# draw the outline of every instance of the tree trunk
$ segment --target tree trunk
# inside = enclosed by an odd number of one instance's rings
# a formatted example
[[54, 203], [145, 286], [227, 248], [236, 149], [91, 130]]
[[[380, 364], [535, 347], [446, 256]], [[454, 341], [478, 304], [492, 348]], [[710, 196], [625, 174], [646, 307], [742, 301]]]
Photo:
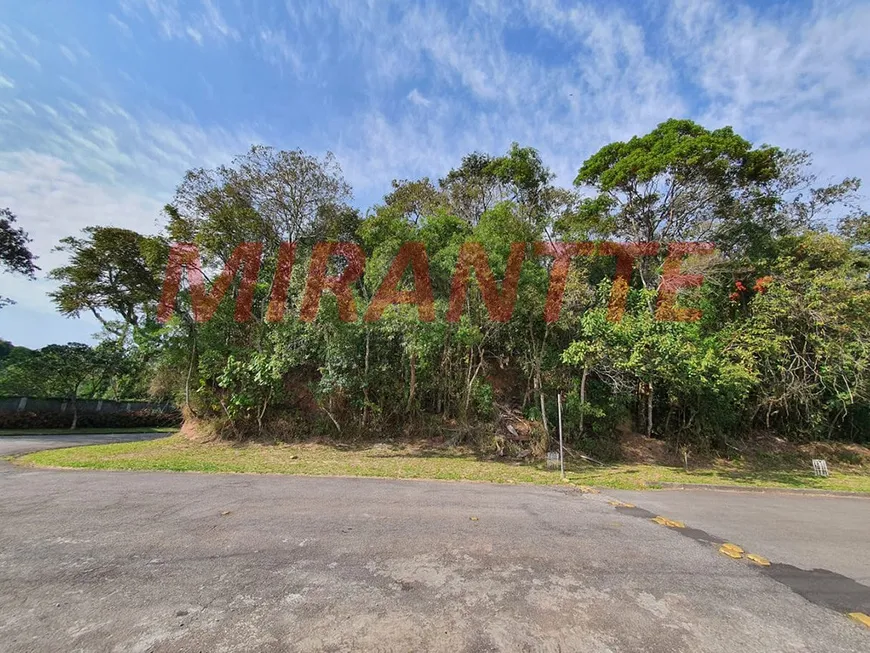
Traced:
[[545, 400], [544, 395], [542, 390], [539, 395], [540, 397], [540, 404], [542, 416], [542, 421], [544, 428], [545, 432], [549, 437], [549, 431], [546, 414], [545, 404]]
[[580, 415], [579, 428], [581, 436], [584, 434], [584, 430], [586, 397], [586, 386], [588, 374], [588, 365], [584, 365], [581, 381], [580, 394], [580, 403], [581, 411]]
[[540, 367], [538, 366], [535, 373], [535, 384], [537, 387], [539, 398], [542, 422], [547, 437], [549, 438], [549, 428], [546, 413], [545, 402], [540, 371]]
[[647, 384], [647, 404], [646, 427], [646, 433], [648, 437], [652, 437], [653, 423], [653, 384], [651, 382]]
[[70, 430], [75, 430], [77, 426], [77, 418], [78, 418], [76, 398], [74, 396], [72, 400], [73, 416], [72, 426], [71, 424]]
[[484, 353], [482, 347], [478, 351], [479, 359], [473, 374], [468, 378], [465, 405], [465, 412], [467, 417], [470, 404], [472, 387], [484, 363]]
[[268, 405], [271, 398], [272, 390], [270, 389], [266, 397], [263, 402], [262, 409], [258, 411], [257, 415], [258, 431], [258, 435], [262, 435], [263, 418], [267, 410]]
[[465, 399], [463, 413], [463, 419], [467, 419], [467, 414], [470, 401], [470, 397], [472, 378], [473, 361], [474, 357], [473, 348], [469, 346], [468, 355], [468, 365], [466, 373], [465, 390]]
[[362, 420], [362, 425], [365, 426], [367, 422], [367, 417], [370, 403], [368, 386], [369, 378], [370, 341], [370, 329], [366, 328], [365, 352], [364, 371], [364, 406]]
[[185, 406], [189, 412], [195, 416], [195, 411], [193, 411], [190, 405], [190, 382], [193, 371], [195, 358], [196, 358], [196, 345], [195, 332], [192, 332], [190, 357], [188, 370], [185, 383]]
[[416, 385], [416, 354], [412, 351], [410, 355], [410, 373], [409, 392], [406, 412], [410, 413], [414, 402]]

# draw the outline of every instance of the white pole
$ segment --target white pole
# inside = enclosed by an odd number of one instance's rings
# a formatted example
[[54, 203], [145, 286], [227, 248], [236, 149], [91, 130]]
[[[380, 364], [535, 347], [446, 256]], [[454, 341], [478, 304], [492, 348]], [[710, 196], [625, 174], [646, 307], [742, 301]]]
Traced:
[[557, 395], [558, 417], [559, 436], [560, 452], [560, 461], [561, 477], [563, 480], [565, 476], [564, 467], [563, 441], [562, 424], [561, 395], [561, 391]]

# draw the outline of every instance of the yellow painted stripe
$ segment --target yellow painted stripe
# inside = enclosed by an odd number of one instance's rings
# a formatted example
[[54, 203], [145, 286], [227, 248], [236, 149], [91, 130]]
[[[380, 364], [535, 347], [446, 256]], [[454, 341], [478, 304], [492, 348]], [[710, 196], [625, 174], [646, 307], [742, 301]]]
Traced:
[[671, 520], [662, 516], [657, 516], [651, 520], [655, 522], [655, 523], [672, 528], [685, 528], [685, 524], [681, 522], [677, 521]]
[[724, 544], [719, 548], [719, 552], [725, 555], [735, 559], [739, 559], [743, 557], [743, 550], [735, 545]]
[[860, 623], [869, 628], [870, 628], [870, 617], [866, 614], [857, 612], [847, 614], [852, 619]]
[[747, 554], [746, 558], [756, 564], [763, 566], [770, 566], [770, 561], [766, 558], [762, 556], [755, 554]]

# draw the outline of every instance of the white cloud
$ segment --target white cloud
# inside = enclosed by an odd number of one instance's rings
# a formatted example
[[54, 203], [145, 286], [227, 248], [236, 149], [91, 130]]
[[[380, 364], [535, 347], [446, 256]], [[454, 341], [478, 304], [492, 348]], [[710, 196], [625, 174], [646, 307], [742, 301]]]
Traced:
[[723, 6], [710, 2], [696, 4], [683, 1], [674, 6], [669, 15], [670, 43], [709, 102], [698, 118], [712, 125], [732, 124], [738, 132], [771, 144], [812, 151], [823, 177], [854, 175], [869, 178], [870, 128], [864, 114], [870, 100], [870, 79], [866, 73], [870, 62], [870, 39], [865, 38], [870, 24], [870, 7], [865, 3], [814, 3], [809, 12], [795, 9], [770, 18], [744, 5], [729, 13]]
[[18, 217], [20, 223], [33, 239], [33, 251], [40, 257], [39, 265], [45, 271], [64, 262], [63, 256], [51, 250], [62, 237], [76, 234], [84, 227], [95, 224], [123, 226], [146, 232], [155, 232], [162, 205], [161, 199], [126, 189], [84, 179], [70, 163], [56, 157], [25, 150], [12, 153], [0, 153], [0, 206], [9, 207]]
[[239, 40], [239, 32], [228, 24], [219, 10], [214, 4], [212, 0], [203, 0], [203, 9], [202, 20], [210, 32], [235, 40]]
[[62, 237], [78, 234], [83, 227], [94, 225], [112, 225], [125, 227], [146, 233], [155, 233], [162, 204], [158, 199], [120, 188], [87, 181], [75, 172], [72, 166], [58, 158], [29, 151], [0, 154], [0, 207], [9, 207], [18, 218], [18, 224], [26, 230], [33, 241], [30, 245], [41, 270], [36, 281], [13, 275], [4, 275], [2, 294], [15, 300], [18, 305], [0, 310], [0, 318], [10, 319], [21, 311], [54, 316], [55, 309], [46, 293], [56, 288], [56, 283], [44, 278], [50, 270], [66, 263], [65, 255], [52, 250]]
[[426, 98], [416, 87], [408, 93], [407, 98], [410, 102], [416, 105], [420, 106], [427, 107], [431, 105], [431, 101]]
[[59, 117], [59, 113], [52, 107], [44, 103], [40, 103], [39, 105], [41, 109], [47, 113], [51, 117], [56, 119]]
[[19, 98], [15, 100], [15, 104], [19, 107], [24, 111], [32, 116], [36, 116], [36, 113], [32, 106], [27, 102]]
[[117, 28], [126, 36], [132, 36], [132, 31], [128, 24], [113, 14], [111, 12], [108, 17], [109, 21]]
[[153, 193], [163, 202], [169, 201], [174, 188], [186, 170], [193, 167], [218, 165], [247, 150], [251, 143], [263, 141], [253, 130], [241, 128], [231, 131], [216, 127], [204, 129], [194, 122], [168, 118], [165, 114], [133, 106], [128, 110], [116, 102], [100, 96], [72, 92], [77, 102], [62, 96], [51, 102], [29, 102], [18, 97], [0, 104], [6, 114], [0, 121], [0, 152], [14, 153], [21, 151], [15, 134], [22, 133], [27, 135], [28, 148], [63, 161], [84, 179]]
[[[7, 25], [0, 24], [0, 56], [11, 59], [20, 59], [37, 68], [40, 68], [40, 64], [21, 44], [17, 38], [13, 35], [13, 30]], [[19, 29], [15, 31], [15, 35], [23, 35], [25, 39], [29, 42], [30, 48], [36, 48], [39, 44], [39, 40], [28, 31]]]
[[304, 73], [304, 66], [301, 56], [291, 44], [284, 30], [265, 27], [259, 30], [259, 43], [254, 44], [261, 52], [265, 60], [282, 68], [284, 64], [288, 64], [296, 76]]
[[37, 59], [31, 55], [24, 53], [20, 53], [20, 58], [34, 68], [41, 70], [41, 65]]
[[76, 56], [72, 51], [72, 50], [64, 45], [60, 45], [59, 48], [63, 56], [69, 61], [74, 64], [76, 64], [78, 60]]
[[[163, 37], [169, 39], [191, 39], [200, 46], [207, 40], [218, 42], [240, 40], [240, 31], [228, 23], [220, 9], [210, 0], [201, 0], [197, 2], [182, 2], [178, 0], [127, 0], [121, 3], [121, 9], [126, 16], [135, 17], [140, 19], [147, 18], [155, 22]], [[117, 24], [124, 24], [120, 19], [114, 19]], [[110, 20], [114, 17], [110, 13]]]
[[[818, 170], [824, 178], [851, 175], [870, 177], [870, 126], [864, 114], [870, 100], [870, 38], [870, 5], [858, 2], [816, 2], [809, 11], [782, 5], [775, 12], [735, 3], [679, 0], [667, 6], [624, 8], [541, 0], [512, 3], [473, 3], [467, 11], [433, 4], [410, 6], [384, 3], [336, 2], [327, 10], [299, 9], [297, 3], [287, 3], [298, 34], [325, 29], [326, 16], [339, 22], [344, 49], [354, 52], [366, 74], [368, 103], [358, 105], [353, 116], [324, 128], [360, 195], [373, 188], [386, 189], [389, 178], [423, 174], [438, 177], [470, 150], [504, 151], [513, 139], [537, 147], [563, 184], [570, 184], [582, 161], [606, 143], [644, 133], [669, 117], [690, 117], [713, 129], [728, 124], [753, 141], [814, 151]], [[512, 50], [505, 43], [506, 29], [536, 30], [543, 42], [559, 44], [555, 56]], [[396, 104], [395, 93], [399, 90], [407, 102]], [[437, 97], [427, 109], [420, 99]]]
[[[653, 55], [646, 35], [636, 20], [623, 13], [578, 7], [567, 10], [547, 0], [514, 6], [473, 5], [466, 16], [450, 15], [435, 4], [403, 11], [397, 21], [384, 11], [372, 26], [372, 18], [359, 4], [344, 4], [340, 14], [345, 25], [363, 25], [370, 31], [355, 35], [364, 63], [373, 69], [370, 97], [387, 99], [362, 108], [351, 122], [362, 127], [349, 133], [342, 129], [338, 153], [354, 183], [386, 189], [389, 178], [417, 174], [442, 175], [470, 150], [504, 152], [513, 141], [537, 147], [563, 184], [570, 184], [584, 158], [609, 141], [649, 130], [665, 118], [686, 113], [686, 103], [677, 91], [672, 69]], [[546, 38], [562, 43], [568, 55], [564, 60], [548, 61], [508, 50], [503, 40], [506, 28], [537, 27]], [[426, 81], [437, 89], [437, 101], [429, 100], [417, 86], [406, 96], [413, 108], [398, 112], [389, 103], [391, 90], [426, 71]], [[432, 104], [421, 114], [421, 97]]]
[[202, 33], [190, 26], [185, 29], [186, 34], [199, 45], [202, 45], [203, 39]]
[[10, 79], [0, 74], [0, 88], [6, 88], [10, 89], [15, 87], [14, 82]]
[[66, 108], [75, 113], [86, 120], [88, 117], [87, 111], [80, 105], [74, 102], [63, 100], [62, 103]]

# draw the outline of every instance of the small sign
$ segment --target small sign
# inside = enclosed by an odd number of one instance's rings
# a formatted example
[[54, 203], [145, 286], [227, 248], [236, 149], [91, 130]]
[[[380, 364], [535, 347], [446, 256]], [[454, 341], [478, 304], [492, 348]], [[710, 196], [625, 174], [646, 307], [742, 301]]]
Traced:
[[827, 465], [825, 460], [817, 459], [813, 459], [812, 462], [815, 476], [828, 477], [829, 475]]
[[560, 457], [558, 452], [548, 452], [547, 457], [547, 468], [556, 468], [560, 467]]

